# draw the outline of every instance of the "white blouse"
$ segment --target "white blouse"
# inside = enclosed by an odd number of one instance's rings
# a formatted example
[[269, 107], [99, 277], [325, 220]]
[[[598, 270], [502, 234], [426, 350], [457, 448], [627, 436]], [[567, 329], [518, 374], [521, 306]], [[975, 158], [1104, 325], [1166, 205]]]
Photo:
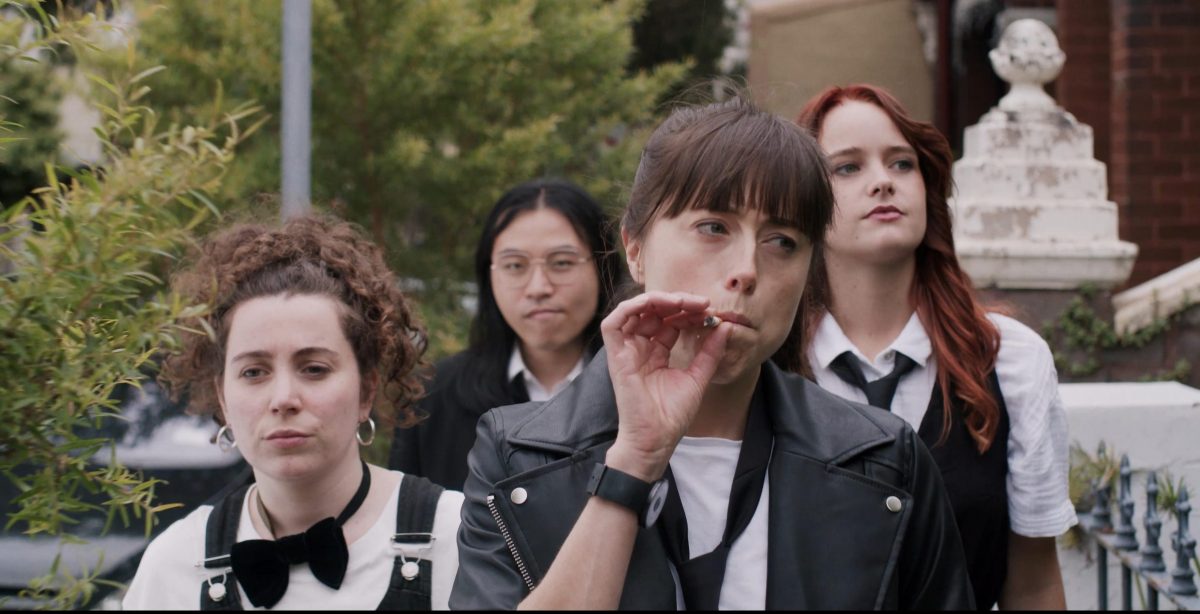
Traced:
[[519, 375], [523, 380], [530, 401], [539, 402], [547, 400], [569, 385], [582, 371], [585, 365], [586, 352], [580, 358], [572, 369], [563, 380], [550, 389], [544, 388], [541, 383], [526, 366], [518, 346], [514, 344], [507, 370], [507, 379], [510, 383]]
[[[458, 567], [457, 537], [463, 494], [445, 490], [438, 501], [433, 531], [435, 537], [431, 551], [397, 550], [390, 541], [395, 531], [399, 491], [399, 485], [376, 521], [365, 534], [348, 545], [349, 557], [345, 579], [340, 589], [334, 590], [317, 580], [307, 565], [291, 566], [287, 591], [272, 610], [372, 610], [378, 607], [388, 587], [397, 553], [416, 556], [432, 561], [431, 605], [434, 610], [447, 610], [449, 593]], [[123, 602], [123, 609], [199, 610], [201, 588], [207, 579], [221, 576], [221, 570], [204, 568], [197, 565], [204, 557], [206, 525], [213, 506], [202, 506], [169, 527], [149, 544]], [[249, 489], [242, 508], [236, 540], [261, 539], [249, 518]], [[239, 585], [241, 603], [245, 609], [263, 609], [253, 607]]]
[[[1065, 413], [1058, 392], [1058, 382], [1052, 354], [1046, 342], [1032, 330], [1014, 319], [998, 314], [987, 314], [1000, 332], [1001, 342], [995, 368], [1009, 419], [1007, 490], [1011, 531], [1027, 537], [1048, 537], [1060, 535], [1078, 522], [1068, 494], [1068, 439]], [[917, 365], [899, 381], [891, 411], [905, 420], [915, 429], [919, 429], [930, 402], [937, 375], [937, 364], [926, 332], [915, 312], [895, 340], [871, 362], [846, 336], [832, 315], [827, 313], [819, 325], [807, 354], [817, 383], [823, 388], [849, 400], [866, 403], [866, 395], [855, 386], [844, 381], [830, 369], [830, 365], [842, 352], [851, 351], [868, 381], [879, 379], [892, 372], [896, 352], [904, 353]]]

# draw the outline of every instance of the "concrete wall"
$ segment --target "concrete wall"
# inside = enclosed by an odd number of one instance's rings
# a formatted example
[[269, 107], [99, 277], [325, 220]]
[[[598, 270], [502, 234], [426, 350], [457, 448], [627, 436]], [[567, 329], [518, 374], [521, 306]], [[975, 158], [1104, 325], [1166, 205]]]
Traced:
[[[1200, 421], [1200, 390], [1172, 382], [1150, 383], [1064, 384], [1059, 387], [1067, 415], [1071, 440], [1092, 453], [1103, 440], [1114, 452], [1128, 454], [1134, 474], [1132, 482], [1135, 504], [1134, 518], [1139, 545], [1145, 542], [1141, 524], [1145, 509], [1145, 475], [1148, 470], [1168, 470], [1175, 478], [1184, 477], [1194, 502], [1200, 494]], [[1097, 572], [1093, 544], [1087, 543], [1084, 549], [1059, 547], [1059, 556], [1069, 609], [1097, 609]], [[1110, 555], [1109, 608], [1119, 608], [1119, 566]], [[1159, 544], [1163, 549], [1168, 569], [1173, 568], [1175, 557], [1169, 546], [1169, 534], [1175, 530], [1175, 525], [1166, 514]], [[1192, 513], [1192, 535], [1197, 537], [1198, 514]], [[1135, 589], [1134, 606], [1140, 610]]]
[[750, 45], [747, 80], [760, 104], [785, 117], [794, 118], [809, 98], [827, 86], [866, 82], [883, 86], [895, 93], [913, 115], [927, 121], [933, 118], [933, 72], [922, 51], [923, 42], [918, 26], [913, 0], [759, 0], [750, 4]]

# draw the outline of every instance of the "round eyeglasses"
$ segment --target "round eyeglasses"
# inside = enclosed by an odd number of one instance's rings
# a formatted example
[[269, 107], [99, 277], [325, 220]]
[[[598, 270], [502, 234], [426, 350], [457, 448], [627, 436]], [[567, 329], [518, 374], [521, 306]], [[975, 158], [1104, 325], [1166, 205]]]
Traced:
[[517, 254], [503, 256], [492, 263], [490, 267], [498, 283], [510, 288], [523, 288], [530, 282], [535, 267], [541, 266], [546, 277], [553, 285], [566, 285], [575, 283], [586, 269], [585, 264], [593, 259], [589, 256], [582, 256], [573, 252], [553, 253], [543, 258], [531, 258]]

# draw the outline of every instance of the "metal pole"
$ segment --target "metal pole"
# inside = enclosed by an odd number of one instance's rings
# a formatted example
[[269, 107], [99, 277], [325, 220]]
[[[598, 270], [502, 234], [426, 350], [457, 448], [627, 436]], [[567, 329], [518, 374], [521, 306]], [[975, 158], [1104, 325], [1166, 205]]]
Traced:
[[1108, 562], [1107, 551], [1097, 538], [1097, 558], [1098, 562], [1097, 566], [1098, 572], [1097, 578], [1098, 592], [1098, 610], [1108, 610]]
[[1122, 609], [1127, 611], [1132, 609], [1132, 570], [1122, 563], [1121, 571], [1122, 593]]
[[307, 214], [311, 208], [310, 185], [311, 77], [311, 0], [283, 0], [281, 145], [282, 149], [282, 218], [287, 219]]

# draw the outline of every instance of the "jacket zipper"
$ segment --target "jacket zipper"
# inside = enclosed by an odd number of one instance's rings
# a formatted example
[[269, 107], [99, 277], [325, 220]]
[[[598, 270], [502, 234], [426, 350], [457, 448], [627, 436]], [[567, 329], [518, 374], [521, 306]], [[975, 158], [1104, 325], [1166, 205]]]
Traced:
[[522, 578], [530, 592], [534, 591], [535, 585], [519, 552], [506, 524], [501, 516], [495, 501], [495, 495], [488, 495], [486, 499], [487, 506], [497, 525]]

